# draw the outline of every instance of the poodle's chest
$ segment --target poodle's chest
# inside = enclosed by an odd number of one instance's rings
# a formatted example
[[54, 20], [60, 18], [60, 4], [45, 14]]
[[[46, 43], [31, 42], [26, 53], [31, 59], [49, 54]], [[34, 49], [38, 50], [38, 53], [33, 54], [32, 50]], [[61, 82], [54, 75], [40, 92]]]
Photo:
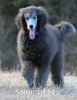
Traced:
[[46, 48], [46, 44], [43, 42], [39, 43], [41, 42], [35, 41], [32, 42], [26, 41], [25, 42], [23, 51], [25, 54], [26, 59], [34, 60], [37, 59], [41, 59], [43, 54], [44, 54], [45, 48]]

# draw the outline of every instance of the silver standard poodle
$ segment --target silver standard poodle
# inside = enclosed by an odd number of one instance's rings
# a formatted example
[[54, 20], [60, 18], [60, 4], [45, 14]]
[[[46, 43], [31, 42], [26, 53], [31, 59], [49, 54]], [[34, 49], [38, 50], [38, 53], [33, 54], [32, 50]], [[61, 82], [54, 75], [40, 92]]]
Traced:
[[[16, 18], [16, 23], [18, 27], [19, 30], [17, 42], [18, 44], [17, 48], [18, 52], [19, 59], [21, 64], [21, 71], [22, 75], [25, 79], [27, 82], [29, 87], [32, 88], [37, 88], [41, 87], [42, 89], [45, 88], [47, 81], [49, 73], [50, 71], [52, 75], [52, 77], [53, 83], [57, 86], [63, 87], [64, 83], [63, 78], [63, 74], [64, 56], [64, 43], [65, 37], [71, 34], [72, 33], [76, 33], [76, 30], [72, 24], [68, 22], [62, 22], [56, 25], [52, 26], [52, 25], [48, 23], [48, 19], [47, 17], [48, 15], [45, 9], [41, 7], [29, 6], [30, 7], [22, 8], [20, 9], [18, 14]], [[35, 74], [35, 69], [37, 72], [36, 76]]]

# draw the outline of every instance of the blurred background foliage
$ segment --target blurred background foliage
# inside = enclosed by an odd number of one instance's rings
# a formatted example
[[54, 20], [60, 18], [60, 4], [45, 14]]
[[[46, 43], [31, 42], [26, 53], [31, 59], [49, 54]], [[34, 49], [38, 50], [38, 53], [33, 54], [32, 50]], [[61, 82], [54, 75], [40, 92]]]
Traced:
[[[77, 29], [77, 0], [0, 0], [0, 66], [2, 70], [6, 70], [17, 69], [19, 68], [19, 62], [18, 60], [16, 47], [17, 45], [16, 41], [17, 37], [17, 33], [18, 33], [15, 23], [15, 17], [18, 12], [19, 8], [21, 8], [32, 5], [39, 6], [43, 6], [46, 10], [47, 8], [47, 10], [49, 14], [49, 22], [53, 25], [58, 23], [62, 21], [62, 20], [64, 21], [68, 21], [74, 24]], [[76, 35], [72, 35], [72, 36], [67, 38], [65, 41], [65, 60], [66, 58], [65, 63], [66, 61], [65, 66], [65, 72], [76, 73], [77, 71], [77, 33]]]

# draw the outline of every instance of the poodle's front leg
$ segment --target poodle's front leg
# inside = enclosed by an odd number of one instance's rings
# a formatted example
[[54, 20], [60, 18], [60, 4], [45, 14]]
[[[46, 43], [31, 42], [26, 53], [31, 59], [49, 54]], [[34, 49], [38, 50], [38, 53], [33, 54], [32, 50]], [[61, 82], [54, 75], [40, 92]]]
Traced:
[[25, 61], [21, 62], [22, 69], [21, 70], [23, 76], [27, 81], [28, 85], [30, 88], [34, 88], [35, 87], [34, 76], [34, 67], [32, 62], [30, 61]]
[[38, 67], [38, 71], [36, 79], [36, 86], [37, 88], [42, 87], [42, 89], [46, 87], [46, 85], [49, 73], [50, 69], [50, 65], [45, 65], [41, 66], [39, 69]]

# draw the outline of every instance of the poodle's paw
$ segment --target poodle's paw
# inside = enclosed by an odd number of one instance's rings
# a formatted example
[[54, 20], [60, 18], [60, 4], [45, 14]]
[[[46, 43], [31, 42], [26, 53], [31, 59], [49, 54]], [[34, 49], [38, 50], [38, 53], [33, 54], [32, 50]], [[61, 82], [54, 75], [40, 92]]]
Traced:
[[55, 85], [56, 86], [60, 87], [64, 87], [64, 81], [63, 77], [57, 77], [53, 79], [53, 81]]
[[35, 82], [32, 82], [28, 83], [29, 88], [31, 89], [35, 89]]

